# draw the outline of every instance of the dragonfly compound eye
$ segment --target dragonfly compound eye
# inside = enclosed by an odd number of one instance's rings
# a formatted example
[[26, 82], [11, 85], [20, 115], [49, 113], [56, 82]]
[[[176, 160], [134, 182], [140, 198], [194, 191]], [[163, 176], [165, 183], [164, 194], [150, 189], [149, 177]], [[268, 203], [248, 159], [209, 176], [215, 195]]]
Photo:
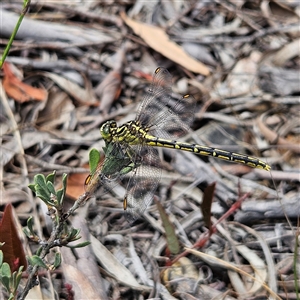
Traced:
[[109, 139], [111, 136], [111, 129], [116, 127], [117, 126], [115, 121], [108, 121], [106, 122], [101, 126], [100, 131], [101, 134], [104, 139]]

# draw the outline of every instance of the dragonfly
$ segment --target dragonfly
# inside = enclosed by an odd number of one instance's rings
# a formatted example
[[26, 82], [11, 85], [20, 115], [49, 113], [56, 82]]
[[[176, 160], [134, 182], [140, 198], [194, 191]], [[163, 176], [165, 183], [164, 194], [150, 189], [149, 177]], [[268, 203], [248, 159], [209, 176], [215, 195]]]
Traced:
[[105, 160], [97, 164], [97, 168], [91, 172], [91, 174], [86, 178], [85, 183], [85, 189], [87, 194], [90, 195], [94, 194], [95, 192], [101, 185], [106, 184], [106, 189], [113, 189], [114, 186], [118, 184], [117, 179], [128, 173], [133, 170], [137, 167], [137, 163], [132, 161], [131, 157], [130, 157], [118, 147], [112, 143], [106, 143], [106, 146], [102, 148], [105, 155]]
[[[110, 149], [106, 160], [94, 174], [90, 174], [86, 181], [87, 186], [111, 184], [115, 179], [119, 179], [126, 174], [130, 174], [123, 203], [126, 219], [131, 223], [140, 217], [152, 201], [155, 192], [160, 182], [161, 174], [160, 162], [157, 147], [167, 148], [191, 152], [203, 156], [210, 156], [268, 171], [272, 168], [263, 161], [255, 157], [201, 145], [178, 141], [177, 138], [188, 132], [194, 118], [195, 100], [193, 96], [188, 94], [175, 101], [171, 96], [172, 78], [168, 70], [159, 66], [155, 71], [150, 88], [138, 107], [136, 119], [119, 126], [114, 119], [106, 122], [100, 127], [100, 133], [106, 144], [106, 148]], [[110, 165], [114, 165], [113, 169]]]

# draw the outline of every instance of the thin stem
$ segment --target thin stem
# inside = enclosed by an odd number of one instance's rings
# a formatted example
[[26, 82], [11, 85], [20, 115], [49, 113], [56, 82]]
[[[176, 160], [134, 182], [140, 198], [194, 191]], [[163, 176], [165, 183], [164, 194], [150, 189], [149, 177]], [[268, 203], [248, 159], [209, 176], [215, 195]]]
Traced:
[[1, 69], [8, 54], [13, 42], [16, 35], [24, 17], [28, 11], [31, 0], [24, 0], [22, 13], [21, 14], [18, 21], [10, 38], [8, 43], [0, 60], [0, 69]]

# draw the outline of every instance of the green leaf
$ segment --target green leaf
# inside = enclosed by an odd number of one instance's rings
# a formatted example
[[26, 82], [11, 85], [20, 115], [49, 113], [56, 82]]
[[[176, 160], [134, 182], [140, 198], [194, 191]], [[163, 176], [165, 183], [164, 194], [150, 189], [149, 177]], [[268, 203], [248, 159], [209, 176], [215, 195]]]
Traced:
[[170, 220], [164, 208], [161, 204], [157, 199], [158, 198], [154, 197], [154, 200], [160, 214], [161, 220], [162, 220], [162, 224], [165, 230], [165, 233], [168, 247], [170, 251], [173, 255], [177, 255], [179, 253], [180, 249], [180, 244], [177, 236], [175, 230], [173, 223]]
[[34, 176], [34, 180], [35, 184], [39, 186], [46, 191], [48, 190], [47, 188], [45, 176], [41, 174], [38, 174]]
[[61, 257], [60, 253], [57, 252], [55, 255], [55, 260], [53, 266], [54, 264], [55, 269], [59, 267], [61, 263]]
[[38, 174], [34, 176], [35, 188], [37, 197], [38, 197], [47, 202], [50, 200], [50, 196], [51, 194], [48, 189], [46, 182], [45, 176], [41, 174]]
[[66, 245], [66, 247], [73, 249], [78, 248], [87, 247], [85, 246], [92, 244], [88, 241], [85, 242], [81, 243], [80, 243], [76, 245]]
[[12, 277], [10, 281], [10, 290], [13, 291], [16, 289], [16, 279], [17, 273], [16, 271], [12, 273]]
[[8, 263], [4, 262], [1, 267], [0, 270], [0, 276], [3, 277], [11, 278], [11, 271], [10, 267]]
[[59, 189], [57, 192], [57, 197], [58, 205], [62, 206], [60, 205], [62, 205], [65, 193], [64, 194], [64, 189], [62, 188], [63, 189]]
[[14, 294], [12, 293], [10, 293], [8, 300], [14, 300], [15, 298]]
[[[43, 249], [42, 245], [41, 247], [38, 248], [36, 252], [36, 255], [38, 255], [38, 257], [41, 253]], [[27, 259], [28, 259], [28, 258], [27, 257]]]
[[47, 187], [49, 192], [56, 196], [56, 191], [54, 186], [52, 182], [48, 181], [47, 183]]
[[70, 241], [78, 240], [80, 238], [79, 233], [80, 233], [80, 229], [78, 229], [72, 228], [68, 235], [67, 240]]
[[33, 237], [32, 236], [31, 232], [26, 228], [22, 228], [23, 233], [29, 238]]
[[53, 171], [53, 173], [49, 173], [51, 174], [47, 175], [46, 180], [46, 182], [52, 182], [50, 183], [54, 184], [56, 175], [56, 171]]
[[47, 190], [45, 190], [38, 185], [36, 185], [36, 196], [43, 200], [48, 205], [54, 206], [52, 205], [54, 205], [53, 201], [51, 199], [51, 195], [49, 191]]
[[34, 184], [29, 184], [28, 186], [35, 194], [36, 192], [36, 184], [32, 183]]
[[2, 266], [3, 262], [3, 252], [4, 251], [0, 250], [0, 268]]
[[64, 173], [62, 176], [63, 189], [64, 187], [65, 191], [67, 187], [67, 180], [68, 174]]
[[10, 290], [10, 279], [8, 277], [4, 276], [2, 277], [0, 274], [0, 281], [9, 293]]
[[16, 276], [16, 287], [18, 287], [21, 279], [22, 277], [23, 268], [25, 267], [21, 266], [20, 266]]
[[62, 206], [66, 191], [67, 185], [67, 177], [68, 175], [64, 173], [62, 179], [62, 183], [63, 187], [59, 190], [57, 192], [57, 200], [59, 205]]
[[100, 153], [97, 149], [93, 148], [92, 148], [89, 153], [89, 160], [90, 172], [93, 173], [95, 172], [99, 163], [100, 159]]
[[73, 239], [69, 241], [72, 242], [73, 242], [78, 240], [82, 238], [81, 237], [80, 235], [77, 236], [72, 238]]
[[44, 268], [48, 270], [48, 267], [47, 266], [39, 256], [35, 255], [32, 256], [28, 258], [30, 265], [34, 266], [36, 265], [40, 267]]
[[32, 235], [35, 235], [33, 228], [33, 223], [34, 225], [33, 221], [33, 217], [31, 215], [27, 220], [27, 226], [29, 230]]

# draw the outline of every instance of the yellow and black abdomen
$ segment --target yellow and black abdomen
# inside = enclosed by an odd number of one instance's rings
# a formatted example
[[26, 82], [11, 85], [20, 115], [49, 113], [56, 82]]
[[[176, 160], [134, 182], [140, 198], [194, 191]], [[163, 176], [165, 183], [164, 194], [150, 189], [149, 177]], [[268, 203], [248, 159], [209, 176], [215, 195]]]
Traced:
[[272, 168], [269, 165], [255, 157], [223, 150], [201, 145], [193, 144], [171, 140], [169, 140], [158, 138], [149, 135], [145, 135], [145, 144], [152, 146], [168, 148], [180, 150], [185, 151], [192, 152], [199, 155], [206, 156], [210, 156], [229, 161], [246, 165], [250, 167], [255, 168], [263, 169], [268, 171]]

